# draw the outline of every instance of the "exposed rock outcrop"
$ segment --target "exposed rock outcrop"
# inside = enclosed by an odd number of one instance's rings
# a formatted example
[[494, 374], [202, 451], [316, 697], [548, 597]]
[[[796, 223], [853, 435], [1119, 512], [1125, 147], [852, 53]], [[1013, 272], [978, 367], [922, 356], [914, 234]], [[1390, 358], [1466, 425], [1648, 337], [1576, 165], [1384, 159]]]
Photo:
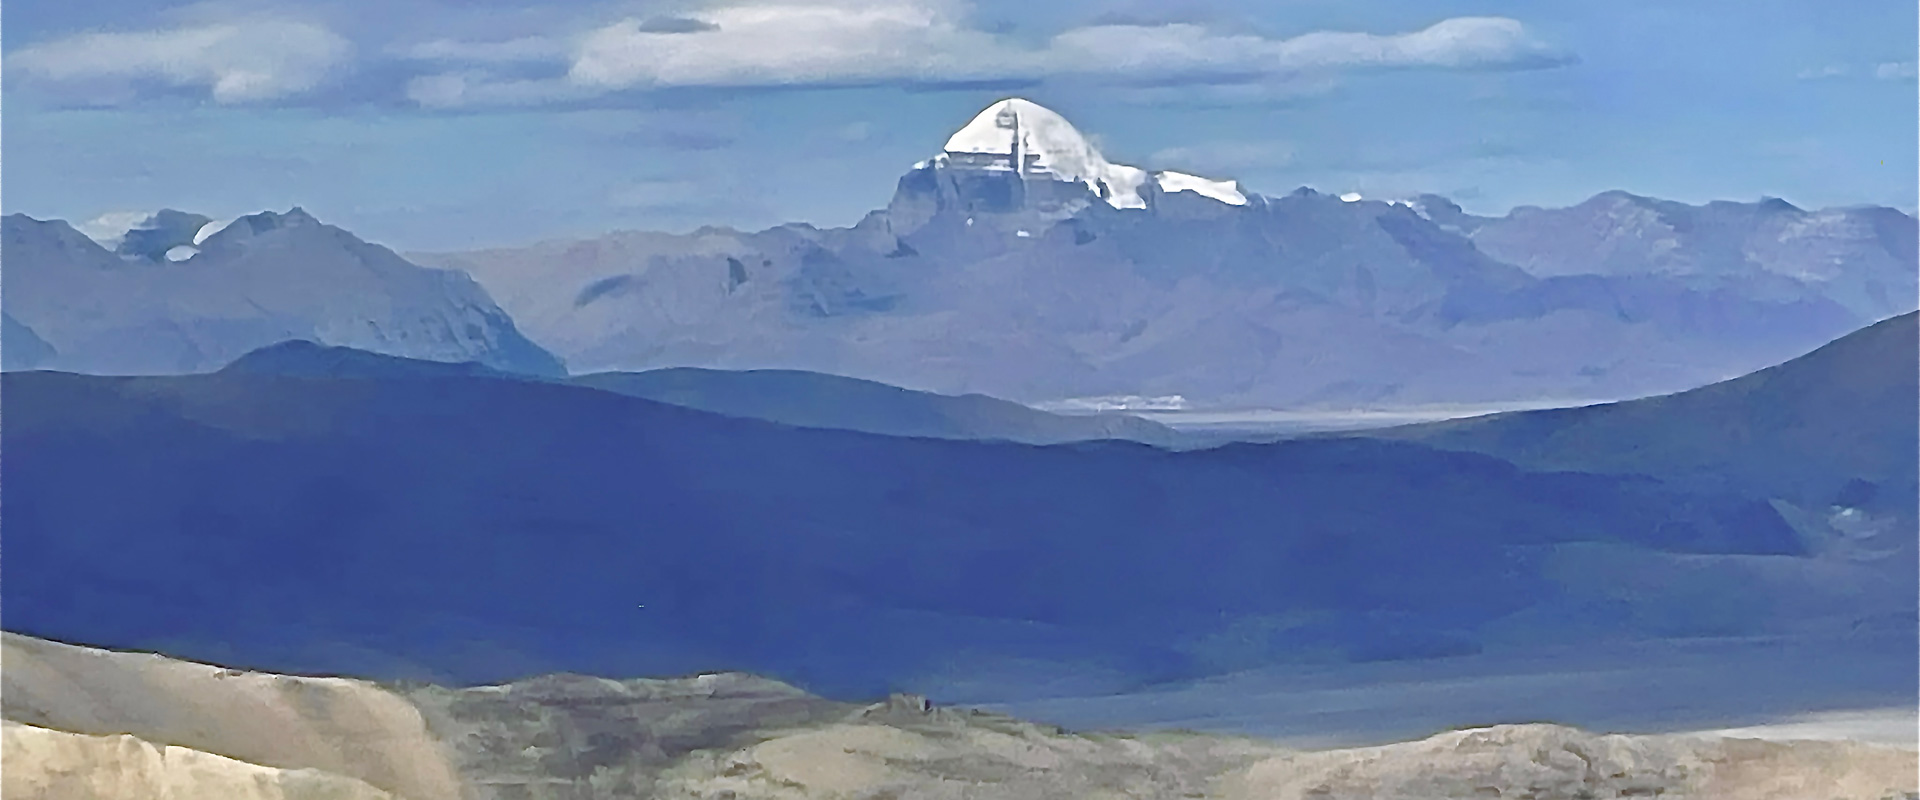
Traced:
[[422, 684], [382, 688], [358, 681], [247, 673], [153, 656], [81, 648], [5, 635], [4, 794], [28, 800], [617, 800], [803, 800], [809, 798], [889, 798], [893, 800], [1115, 798], [1250, 800], [1625, 800], [1912, 800], [1919, 797], [1916, 751], [1848, 742], [1771, 742], [1700, 735], [1606, 736], [1553, 725], [1510, 725], [1445, 733], [1418, 742], [1308, 753], [1246, 738], [1176, 732], [1135, 735], [1082, 734], [971, 709], [936, 706], [924, 697], [902, 693], [865, 707], [818, 698], [786, 684], [736, 673], [628, 682], [559, 674], [502, 685], [455, 689]]
[[1445, 733], [1420, 741], [1377, 747], [1275, 756], [1236, 773], [1221, 783], [1219, 797], [1235, 800], [1439, 800], [1497, 797], [1580, 800], [1657, 797], [1669, 800], [1807, 800], [1811, 798], [1852, 798], [1870, 800], [1908, 795], [1916, 790], [1916, 760], [1914, 752], [1843, 742], [1770, 742], [1703, 737], [1598, 735], [1560, 726], [1534, 724], [1501, 726]]
[[181, 747], [157, 745], [129, 735], [86, 735], [6, 721], [0, 731], [4, 741], [5, 769], [0, 772], [0, 793], [11, 800], [204, 800], [404, 800], [358, 780], [317, 770], [272, 768]]
[[[312, 678], [232, 670], [149, 654], [123, 653], [68, 645], [8, 633], [0, 634], [0, 705], [6, 719], [48, 729], [99, 736], [134, 735], [160, 755], [118, 756], [127, 769], [155, 775], [173, 775], [175, 767], [152, 773], [155, 758], [166, 762], [169, 745], [283, 771], [309, 769], [351, 778], [411, 800], [460, 800], [460, 782], [439, 742], [430, 736], [418, 710], [407, 700], [368, 682], [338, 678]], [[91, 759], [104, 745], [66, 743], [45, 752]], [[39, 756], [15, 757], [15, 740], [10, 734], [6, 762], [9, 781], [19, 764], [36, 763]], [[22, 746], [41, 740], [22, 734]]]

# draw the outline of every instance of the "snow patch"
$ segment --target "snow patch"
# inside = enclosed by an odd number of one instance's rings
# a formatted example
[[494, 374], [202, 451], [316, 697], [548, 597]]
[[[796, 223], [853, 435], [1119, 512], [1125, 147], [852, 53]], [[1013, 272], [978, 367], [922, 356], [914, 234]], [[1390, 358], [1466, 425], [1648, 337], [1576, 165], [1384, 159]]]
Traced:
[[197, 247], [203, 244], [206, 240], [232, 224], [233, 220], [215, 221], [209, 222], [200, 228], [192, 238], [192, 246]]
[[1248, 202], [1246, 196], [1239, 191], [1235, 181], [1215, 181], [1184, 173], [1172, 171], [1163, 171], [1156, 174], [1156, 182], [1161, 191], [1170, 193], [1190, 191], [1230, 205], [1244, 205]]

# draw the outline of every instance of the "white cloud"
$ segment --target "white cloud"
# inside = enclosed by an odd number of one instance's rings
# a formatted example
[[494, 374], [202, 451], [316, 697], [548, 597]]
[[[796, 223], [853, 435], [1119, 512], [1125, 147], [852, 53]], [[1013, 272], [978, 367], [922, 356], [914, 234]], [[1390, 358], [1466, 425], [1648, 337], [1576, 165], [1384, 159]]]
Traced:
[[1057, 68], [1155, 78], [1245, 74], [1280, 75], [1341, 69], [1431, 67], [1451, 69], [1538, 66], [1562, 62], [1565, 57], [1532, 37], [1521, 23], [1513, 19], [1472, 17], [1448, 19], [1417, 32], [1393, 35], [1317, 31], [1285, 40], [1248, 35], [1218, 35], [1199, 25], [1177, 24], [1154, 26], [1101, 26], [1068, 31], [1053, 38], [1049, 49]]
[[[1561, 63], [1565, 57], [1534, 38], [1520, 22], [1503, 18], [1467, 17], [1446, 20], [1419, 31], [1391, 35], [1321, 32], [1285, 39], [1215, 32], [1199, 24], [1103, 24], [1071, 29], [1041, 42], [1027, 42], [968, 26], [964, 5], [910, 0], [777, 0], [713, 6], [674, 17], [674, 26], [634, 17], [595, 29], [576, 40], [564, 61], [568, 82], [599, 92], [662, 87], [781, 87], [891, 82], [940, 83], [1005, 80], [1082, 79], [1149, 85], [1183, 82], [1199, 84], [1305, 84], [1315, 75], [1364, 68], [1529, 68]], [[446, 59], [470, 53], [472, 63], [492, 62], [542, 52], [549, 39], [492, 44], [432, 43], [414, 48], [420, 56]]]
[[1882, 80], [1913, 80], [1920, 71], [1916, 67], [1916, 62], [1889, 62], [1867, 67], [1857, 68], [1851, 65], [1839, 64], [1804, 70], [1797, 74], [1798, 78], [1805, 80], [1816, 80], [1851, 77], [1856, 75]]
[[593, 92], [566, 81], [557, 79], [502, 80], [481, 72], [450, 72], [415, 77], [406, 84], [405, 93], [407, 98], [422, 107], [436, 109], [452, 109], [473, 106], [529, 106], [591, 97]]
[[1874, 71], [1874, 76], [1879, 79], [1886, 80], [1908, 80], [1915, 79], [1920, 73], [1915, 62], [1910, 61], [1906, 62], [1899, 62], [1883, 63], [1877, 66]]
[[894, 80], [960, 80], [1004, 77], [1033, 70], [1033, 55], [1007, 47], [991, 34], [966, 28], [937, 8], [909, 3], [876, 3], [848, 5], [737, 5], [686, 15], [712, 27], [692, 32], [657, 33], [646, 30], [641, 20], [629, 19], [594, 31], [583, 40], [568, 74], [577, 83], [611, 89], [645, 86], [766, 86]]
[[179, 88], [205, 88], [214, 101], [225, 104], [267, 101], [298, 94], [316, 87], [351, 59], [352, 44], [323, 26], [299, 22], [251, 20], [147, 32], [84, 34], [22, 49], [7, 59], [7, 67], [30, 79], [64, 85], [78, 85], [97, 89], [111, 87], [121, 96], [134, 82], [155, 81]]
[[840, 127], [835, 133], [835, 137], [841, 141], [851, 143], [857, 143], [866, 141], [872, 136], [872, 125], [866, 121], [857, 121]]
[[131, 230], [139, 226], [154, 215], [152, 211], [117, 211], [104, 213], [93, 219], [76, 225], [75, 228], [84, 235], [108, 247], [117, 247], [120, 240]]
[[485, 63], [540, 62], [567, 58], [571, 44], [562, 40], [545, 37], [524, 37], [500, 42], [466, 42], [449, 39], [440, 39], [417, 44], [401, 50], [401, 55], [416, 60]]

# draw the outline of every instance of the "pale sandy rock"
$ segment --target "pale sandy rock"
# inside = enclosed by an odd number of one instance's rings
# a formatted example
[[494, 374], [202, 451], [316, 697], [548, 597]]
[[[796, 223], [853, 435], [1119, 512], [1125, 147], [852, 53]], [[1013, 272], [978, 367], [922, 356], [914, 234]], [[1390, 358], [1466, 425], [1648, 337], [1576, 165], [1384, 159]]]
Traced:
[[421, 715], [409, 701], [367, 682], [334, 678], [309, 678], [231, 670], [149, 654], [123, 653], [66, 645], [8, 633], [0, 636], [0, 703], [8, 720], [56, 730], [98, 735], [130, 734], [158, 746], [178, 746], [276, 769], [314, 769], [351, 777], [413, 800], [457, 800], [461, 785], [439, 743], [429, 735]]
[[558, 674], [504, 685], [460, 688], [408, 684], [390, 690], [357, 681], [246, 673], [152, 656], [98, 651], [7, 634], [4, 640], [6, 798], [232, 798], [236, 800], [617, 800], [796, 800], [825, 798], [913, 800], [1099, 798], [1259, 800], [1622, 800], [1920, 800], [1916, 750], [1840, 741], [1765, 741], [1708, 734], [1644, 736], [1594, 734], [1555, 725], [1510, 725], [1453, 732], [1388, 746], [1306, 752], [1248, 739], [1172, 732], [1133, 736], [1077, 733], [976, 710], [940, 706], [906, 693], [866, 706], [825, 700], [783, 683], [735, 673], [624, 681]]
[[0, 729], [0, 756], [5, 762], [0, 774], [0, 793], [11, 800], [346, 800], [400, 800], [394, 795], [355, 779], [311, 769], [285, 770], [249, 763], [182, 747], [157, 745], [126, 734], [98, 736], [59, 731], [8, 721]]
[[1220, 786], [1220, 795], [1231, 800], [1447, 800], [1457, 798], [1526, 797], [1535, 800], [1605, 800], [1647, 797], [1709, 800], [1880, 800], [1916, 792], [1917, 755], [1912, 751], [1836, 742], [1778, 743], [1705, 737], [1598, 735], [1554, 725], [1509, 725], [1445, 733], [1420, 741], [1378, 747], [1283, 755], [1268, 759], [1228, 777]]

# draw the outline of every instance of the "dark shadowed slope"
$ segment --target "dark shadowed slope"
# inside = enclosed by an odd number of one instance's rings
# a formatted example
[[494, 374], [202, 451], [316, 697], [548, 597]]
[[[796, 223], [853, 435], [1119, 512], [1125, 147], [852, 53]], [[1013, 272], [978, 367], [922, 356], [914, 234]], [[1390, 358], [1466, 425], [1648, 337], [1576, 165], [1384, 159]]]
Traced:
[[1920, 347], [1915, 313], [1907, 313], [1860, 330], [1794, 360], [1736, 379], [1672, 395], [1577, 408], [1521, 412], [1394, 429], [1373, 434], [1492, 454], [1534, 467], [1653, 475], [1663, 479], [1727, 486], [1814, 507], [1867, 505], [1905, 508], [1911, 518], [1920, 449], [1915, 400], [1920, 397]]
[[478, 362], [445, 362], [403, 358], [344, 347], [327, 346], [304, 340], [293, 340], [261, 348], [247, 353], [221, 369], [221, 373], [262, 377], [329, 378], [379, 378], [486, 377], [511, 379], [525, 377], [499, 371]]
[[[1770, 507], [1744, 499], [1672, 492], [1647, 479], [1524, 472], [1494, 458], [1380, 441], [1313, 441], [1177, 453], [1121, 442], [1049, 446], [916, 439], [776, 426], [555, 383], [452, 376], [442, 379], [313, 379], [228, 373], [160, 378], [108, 378], [33, 371], [6, 375], [0, 513], [8, 555], [3, 594], [9, 627], [35, 635], [278, 668], [489, 680], [554, 669], [628, 675], [743, 667], [829, 689], [872, 691], [929, 674], [1034, 659], [1076, 675], [1096, 670], [1144, 680], [1287, 658], [1384, 659], [1472, 650], [1489, 625], [1552, 636], [1582, 611], [1547, 612], [1558, 585], [1541, 567], [1546, 551], [1587, 541], [1636, 551], [1799, 554], [1802, 546]], [[1645, 634], [1634, 617], [1586, 619], [1580, 636]], [[1731, 631], [1767, 629], [1775, 620], [1760, 610], [1714, 624]]]
[[[1178, 444], [1183, 438], [1170, 428], [1135, 417], [1115, 414], [1084, 416], [1058, 415], [982, 395], [950, 396], [909, 390], [873, 382], [816, 373], [776, 370], [736, 372], [687, 368], [635, 373], [599, 373], [555, 381], [735, 417], [764, 420], [793, 426], [858, 431], [896, 436], [1011, 441], [1039, 444], [1115, 439], [1162, 445]], [[460, 376], [526, 379], [530, 377], [501, 372], [476, 362], [451, 363], [408, 359], [304, 341], [290, 341], [251, 352], [222, 369], [223, 373], [308, 378], [439, 378]]]
[[574, 384], [732, 416], [768, 420], [797, 426], [858, 431], [898, 436], [1011, 441], [1039, 444], [1106, 439], [1121, 439], [1160, 445], [1174, 444], [1181, 437], [1168, 427], [1136, 417], [1116, 414], [1065, 416], [982, 395], [953, 396], [910, 390], [872, 381], [802, 371], [780, 370], [725, 371], [695, 368], [674, 368], [635, 373], [602, 373], [573, 377]]

